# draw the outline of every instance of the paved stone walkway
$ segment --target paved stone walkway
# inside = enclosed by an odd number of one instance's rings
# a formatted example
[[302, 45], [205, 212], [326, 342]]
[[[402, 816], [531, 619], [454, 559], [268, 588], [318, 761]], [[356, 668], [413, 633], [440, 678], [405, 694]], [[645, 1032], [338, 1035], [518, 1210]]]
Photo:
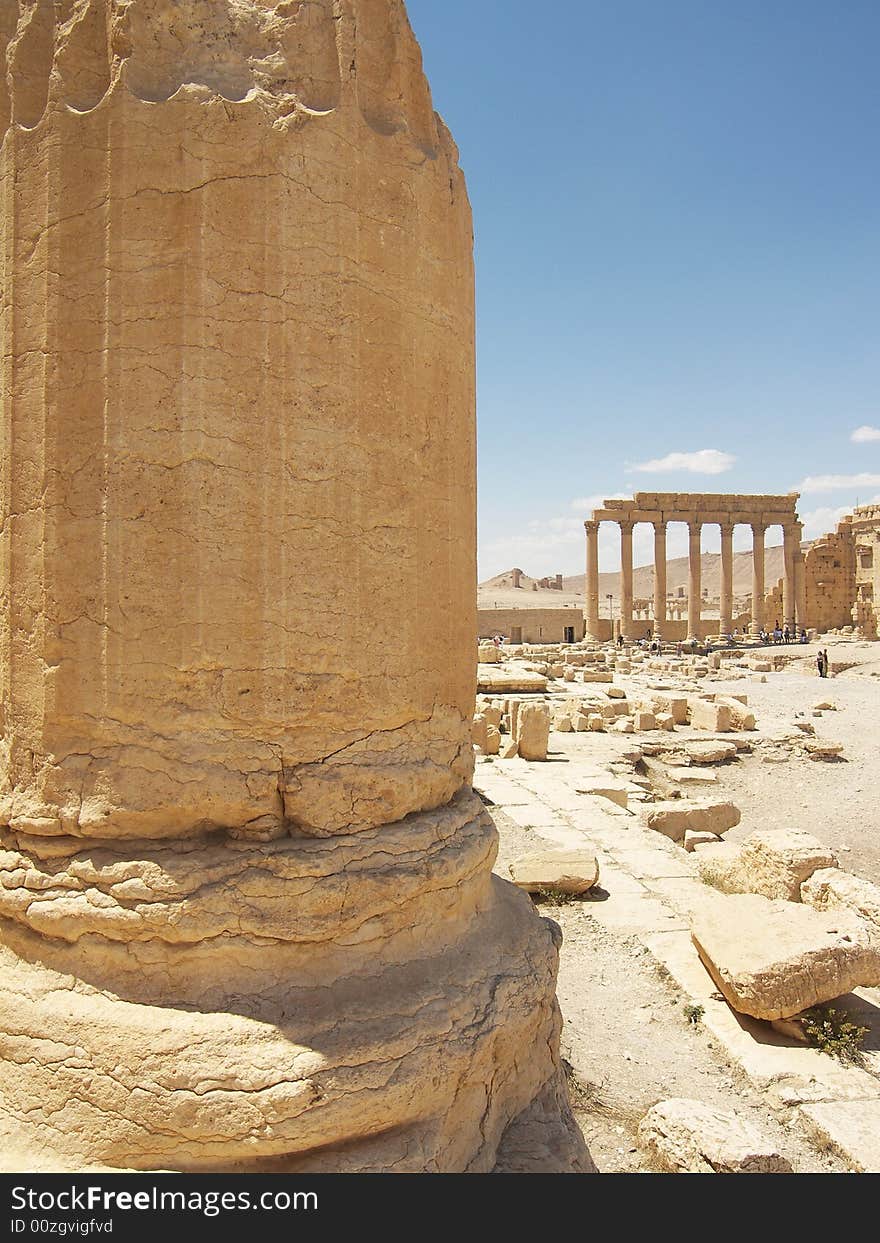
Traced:
[[[644, 828], [637, 814], [638, 800], [644, 798], [644, 787], [608, 766], [592, 765], [579, 754], [561, 754], [541, 764], [521, 760], [478, 762], [474, 785], [480, 794], [518, 824], [558, 847], [592, 847], [600, 862], [600, 887], [608, 897], [590, 904], [590, 914], [607, 928], [638, 937], [691, 1001], [704, 1007], [703, 1023], [773, 1103], [796, 1107], [807, 1129], [834, 1147], [855, 1171], [880, 1172], [880, 989], [861, 989], [839, 1000], [855, 1021], [868, 1028], [863, 1067], [844, 1066], [826, 1055], [788, 1040], [763, 1023], [735, 1013], [722, 998], [694, 948], [689, 932], [692, 913], [708, 892], [696, 876], [692, 857], [661, 834]], [[632, 798], [635, 811], [619, 804]], [[606, 795], [583, 792], [605, 788]]]

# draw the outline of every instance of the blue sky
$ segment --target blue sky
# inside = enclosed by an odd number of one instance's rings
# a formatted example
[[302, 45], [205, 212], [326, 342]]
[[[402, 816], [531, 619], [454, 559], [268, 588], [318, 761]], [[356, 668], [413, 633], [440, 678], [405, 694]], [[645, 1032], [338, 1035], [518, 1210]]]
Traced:
[[[407, 0], [435, 99], [460, 148], [475, 215], [477, 277], [480, 577], [518, 565], [531, 574], [582, 572], [584, 501], [642, 490], [785, 492], [799, 488], [807, 538], [821, 534], [855, 503], [880, 498], [880, 168], [875, 154], [880, 122], [880, 3], [868, 0], [583, 0], [567, 5], [539, 5], [529, 0]], [[649, 561], [650, 529], [636, 528], [636, 561]], [[616, 568], [613, 531], [602, 539], [602, 569]], [[670, 557], [686, 550], [685, 528], [670, 527]], [[715, 533], [707, 529], [703, 547], [715, 551]]]

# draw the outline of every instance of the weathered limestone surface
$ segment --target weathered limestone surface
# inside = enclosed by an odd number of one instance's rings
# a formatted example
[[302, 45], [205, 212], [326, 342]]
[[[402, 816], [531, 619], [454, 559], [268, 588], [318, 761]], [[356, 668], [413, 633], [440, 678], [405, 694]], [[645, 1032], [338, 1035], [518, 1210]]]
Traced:
[[857, 987], [880, 985], [880, 942], [866, 923], [849, 911], [819, 912], [802, 904], [768, 899], [751, 893], [724, 897], [718, 895], [704, 904], [694, 916], [691, 937], [708, 971], [733, 1009], [753, 1017], [770, 1020], [790, 1017], [814, 1005], [837, 998]]
[[555, 890], [576, 895], [584, 893], [597, 884], [599, 876], [599, 865], [595, 855], [590, 850], [545, 850], [519, 857], [510, 866], [510, 874], [515, 884], [528, 892], [539, 892], [543, 890]]
[[490, 1170], [507, 1145], [559, 1170], [589, 1167], [559, 1072], [554, 932], [515, 888], [491, 877], [495, 833], [471, 792], [475, 541], [472, 222], [455, 146], [434, 111], [402, 0], [71, 0], [3, 6], [0, 38], [9, 72], [0, 91], [3, 177], [3, 385], [0, 865], [0, 1079], [7, 1169], [36, 1151], [47, 1168]]
[[834, 910], [842, 907], [851, 910], [880, 929], [880, 886], [838, 868], [833, 867], [817, 870], [801, 884], [800, 893], [803, 902], [819, 910]]
[[678, 1173], [791, 1173], [790, 1164], [775, 1147], [752, 1126], [732, 1113], [719, 1110], [700, 1101], [677, 1098], [657, 1103], [639, 1124], [639, 1139], [658, 1159], [667, 1170]]
[[517, 716], [514, 735], [518, 746], [519, 755], [525, 759], [535, 761], [546, 760], [550, 727], [550, 719], [548, 707], [542, 703], [522, 703], [519, 708]]
[[716, 740], [696, 740], [687, 742], [683, 750], [692, 764], [711, 764], [725, 762], [735, 757], [737, 750], [735, 743]]
[[697, 800], [680, 799], [647, 804], [644, 809], [644, 820], [647, 827], [663, 834], [675, 841], [682, 841], [688, 831], [719, 835], [739, 824], [741, 816], [739, 809], [731, 802], [711, 799]]
[[800, 902], [802, 884], [818, 870], [834, 869], [836, 862], [833, 852], [811, 834], [795, 829], [768, 829], [756, 831], [737, 846], [725, 843], [723, 847], [710, 848], [700, 853], [698, 872], [705, 882], [726, 893], [755, 893], [771, 899], [783, 899], [794, 902]]

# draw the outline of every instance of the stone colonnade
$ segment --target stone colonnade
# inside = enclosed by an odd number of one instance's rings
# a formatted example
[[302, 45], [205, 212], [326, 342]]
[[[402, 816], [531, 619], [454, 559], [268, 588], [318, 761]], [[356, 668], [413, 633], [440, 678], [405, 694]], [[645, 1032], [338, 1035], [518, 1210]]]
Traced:
[[791, 629], [806, 625], [803, 561], [801, 550], [802, 526], [795, 511], [799, 494], [784, 495], [659, 494], [637, 493], [632, 500], [608, 500], [586, 522], [586, 582], [585, 605], [586, 638], [599, 639], [600, 629], [598, 538], [600, 525], [604, 520], [619, 524], [621, 544], [620, 618], [622, 635], [633, 636], [633, 528], [640, 521], [654, 526], [654, 634], [661, 638], [667, 618], [666, 531], [669, 521], [689, 524], [688, 640], [700, 637], [702, 590], [701, 538], [703, 525], [719, 525], [721, 533], [721, 574], [719, 635], [729, 635], [733, 624], [733, 534], [735, 525], [750, 525], [753, 536], [753, 558], [751, 635], [758, 635], [764, 627], [765, 573], [765, 534], [769, 526], [782, 526], [784, 538], [784, 624]]

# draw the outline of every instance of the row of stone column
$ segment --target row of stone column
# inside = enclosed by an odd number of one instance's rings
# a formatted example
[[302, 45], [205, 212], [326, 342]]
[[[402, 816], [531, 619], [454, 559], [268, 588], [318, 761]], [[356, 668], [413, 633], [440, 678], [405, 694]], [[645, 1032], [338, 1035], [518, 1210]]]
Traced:
[[[791, 630], [806, 625], [803, 562], [800, 548], [802, 524], [784, 525], [784, 574], [783, 603], [784, 623]], [[697, 520], [689, 522], [688, 640], [699, 638], [702, 598], [701, 567], [701, 539], [703, 523]], [[599, 638], [599, 604], [598, 521], [586, 521], [585, 525], [587, 544], [585, 617], [587, 638]], [[660, 639], [667, 619], [667, 520], [653, 521], [654, 531], [654, 635]], [[618, 520], [621, 538], [621, 581], [620, 604], [621, 631], [625, 637], [633, 636], [633, 521]], [[730, 635], [733, 624], [733, 534], [735, 522], [719, 523], [721, 534], [721, 574], [719, 635]], [[753, 558], [751, 635], [758, 635], [764, 627], [765, 575], [765, 524], [752, 521]]]

